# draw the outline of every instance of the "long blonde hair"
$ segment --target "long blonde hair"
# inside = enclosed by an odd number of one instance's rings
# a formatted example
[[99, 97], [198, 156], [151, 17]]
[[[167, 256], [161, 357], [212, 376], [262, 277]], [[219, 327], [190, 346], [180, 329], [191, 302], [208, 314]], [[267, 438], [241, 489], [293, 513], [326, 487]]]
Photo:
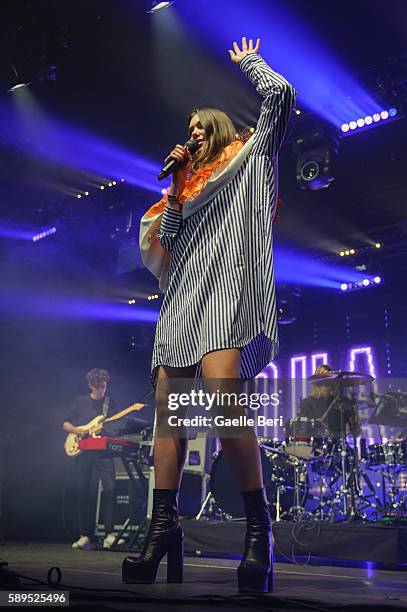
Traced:
[[206, 133], [206, 139], [196, 154], [193, 158], [191, 169], [194, 171], [198, 168], [212, 163], [218, 158], [222, 150], [233, 141], [240, 139], [230, 118], [223, 111], [213, 108], [203, 108], [201, 109], [194, 109], [191, 113], [188, 120], [188, 127], [193, 116], [198, 115], [201, 124]]
[[[331, 394], [332, 387], [328, 385], [316, 384], [311, 384], [311, 390], [310, 395], [315, 398], [326, 397]], [[315, 376], [319, 376], [323, 377], [328, 375], [333, 372], [333, 368], [326, 364], [320, 364], [316, 369], [314, 373]]]

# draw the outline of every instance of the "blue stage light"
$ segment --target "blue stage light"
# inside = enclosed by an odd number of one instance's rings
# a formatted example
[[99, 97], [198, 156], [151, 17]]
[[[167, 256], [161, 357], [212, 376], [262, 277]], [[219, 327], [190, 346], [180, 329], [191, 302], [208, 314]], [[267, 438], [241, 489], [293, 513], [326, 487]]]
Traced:
[[387, 110], [384, 109], [371, 115], [370, 114], [363, 117], [353, 119], [348, 123], [341, 124], [341, 130], [342, 136], [346, 135], [347, 136], [351, 133], [358, 132], [362, 129], [373, 127], [378, 123], [383, 124], [383, 121], [388, 122], [394, 120], [399, 119], [398, 112], [398, 108], [392, 107]]
[[56, 233], [57, 230], [55, 226], [53, 226], [49, 228], [37, 234], [35, 234], [32, 238], [32, 242], [36, 242]]
[[361, 280], [355, 280], [351, 282], [341, 282], [340, 287], [341, 291], [355, 291], [360, 290], [380, 284], [382, 280], [380, 276], [373, 277], [367, 278], [366, 277]]

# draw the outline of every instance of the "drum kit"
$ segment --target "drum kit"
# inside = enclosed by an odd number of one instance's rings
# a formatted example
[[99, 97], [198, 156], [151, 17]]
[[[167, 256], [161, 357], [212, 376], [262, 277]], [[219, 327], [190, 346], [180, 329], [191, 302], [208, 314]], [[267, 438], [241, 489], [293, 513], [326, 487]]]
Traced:
[[[407, 441], [382, 442], [368, 445], [366, 439], [360, 436], [357, 399], [350, 401], [344, 393], [347, 388], [355, 388], [371, 382], [374, 377], [358, 372], [335, 371], [323, 376], [310, 376], [307, 381], [315, 385], [332, 386], [331, 396], [333, 400], [322, 418], [318, 419], [299, 416], [289, 419], [285, 425], [285, 440], [279, 442], [264, 438], [259, 440], [263, 479], [273, 519], [277, 521], [319, 520], [334, 522], [358, 520], [376, 520], [388, 514], [407, 515], [407, 493], [398, 486], [400, 472], [407, 472]], [[224, 519], [239, 519], [244, 517], [244, 508], [231, 471], [226, 462], [223, 451], [215, 453], [209, 478], [209, 492], [198, 516], [219, 516]], [[389, 425], [385, 410], [379, 410], [384, 398], [392, 394], [372, 394], [374, 411], [369, 423]], [[334, 437], [330, 436], [325, 424], [326, 416], [334, 404], [340, 415], [340, 433]], [[351, 426], [347, 428], [347, 417], [345, 413], [351, 402], [352, 408]], [[399, 394], [396, 402], [407, 404], [407, 394]], [[371, 480], [380, 480], [380, 495]]]

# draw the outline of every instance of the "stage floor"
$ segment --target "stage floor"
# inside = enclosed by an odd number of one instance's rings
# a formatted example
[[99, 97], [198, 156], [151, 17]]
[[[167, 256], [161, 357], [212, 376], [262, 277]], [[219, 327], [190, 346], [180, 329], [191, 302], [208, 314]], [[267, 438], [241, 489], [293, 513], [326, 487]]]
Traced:
[[[166, 562], [160, 566], [157, 583], [153, 585], [130, 585], [121, 583], [121, 563], [126, 553], [103, 551], [76, 551], [71, 549], [69, 544], [17, 544], [0, 547], [0, 558], [8, 562], [9, 568], [25, 576], [46, 582], [48, 570], [54, 565], [62, 570], [62, 583], [70, 591], [71, 605], [96, 603], [99, 609], [159, 610], [166, 599], [165, 611], [178, 611], [181, 605], [193, 605], [195, 611], [224, 607], [230, 610], [246, 609], [293, 610], [378, 610], [389, 611], [407, 607], [407, 573], [334, 567], [280, 564], [275, 564], [275, 593], [257, 597], [239, 596], [237, 592], [236, 575], [237, 560], [186, 557], [184, 583], [180, 585], [166, 585], [165, 580]], [[22, 578], [23, 584], [34, 587], [34, 583]]]

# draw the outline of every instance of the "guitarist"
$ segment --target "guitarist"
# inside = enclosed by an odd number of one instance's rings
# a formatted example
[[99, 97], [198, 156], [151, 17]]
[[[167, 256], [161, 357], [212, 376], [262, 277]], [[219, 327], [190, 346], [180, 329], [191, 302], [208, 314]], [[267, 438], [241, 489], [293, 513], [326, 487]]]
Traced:
[[[89, 495], [92, 470], [95, 469], [102, 482], [104, 497], [104, 521], [106, 533], [103, 544], [104, 548], [110, 548], [115, 538], [113, 531], [113, 518], [115, 475], [113, 459], [97, 451], [84, 452], [75, 457], [77, 478], [79, 513], [79, 525], [80, 537], [72, 544], [72, 548], [91, 550], [91, 524], [89, 516]], [[106, 395], [110, 375], [106, 370], [94, 368], [85, 375], [91, 393], [76, 398], [71, 406], [62, 428], [68, 433], [82, 435], [87, 432], [78, 424], [86, 424], [94, 418], [102, 414], [107, 417], [111, 412], [115, 412], [117, 408], [116, 403]], [[97, 434], [104, 435], [103, 429]]]

